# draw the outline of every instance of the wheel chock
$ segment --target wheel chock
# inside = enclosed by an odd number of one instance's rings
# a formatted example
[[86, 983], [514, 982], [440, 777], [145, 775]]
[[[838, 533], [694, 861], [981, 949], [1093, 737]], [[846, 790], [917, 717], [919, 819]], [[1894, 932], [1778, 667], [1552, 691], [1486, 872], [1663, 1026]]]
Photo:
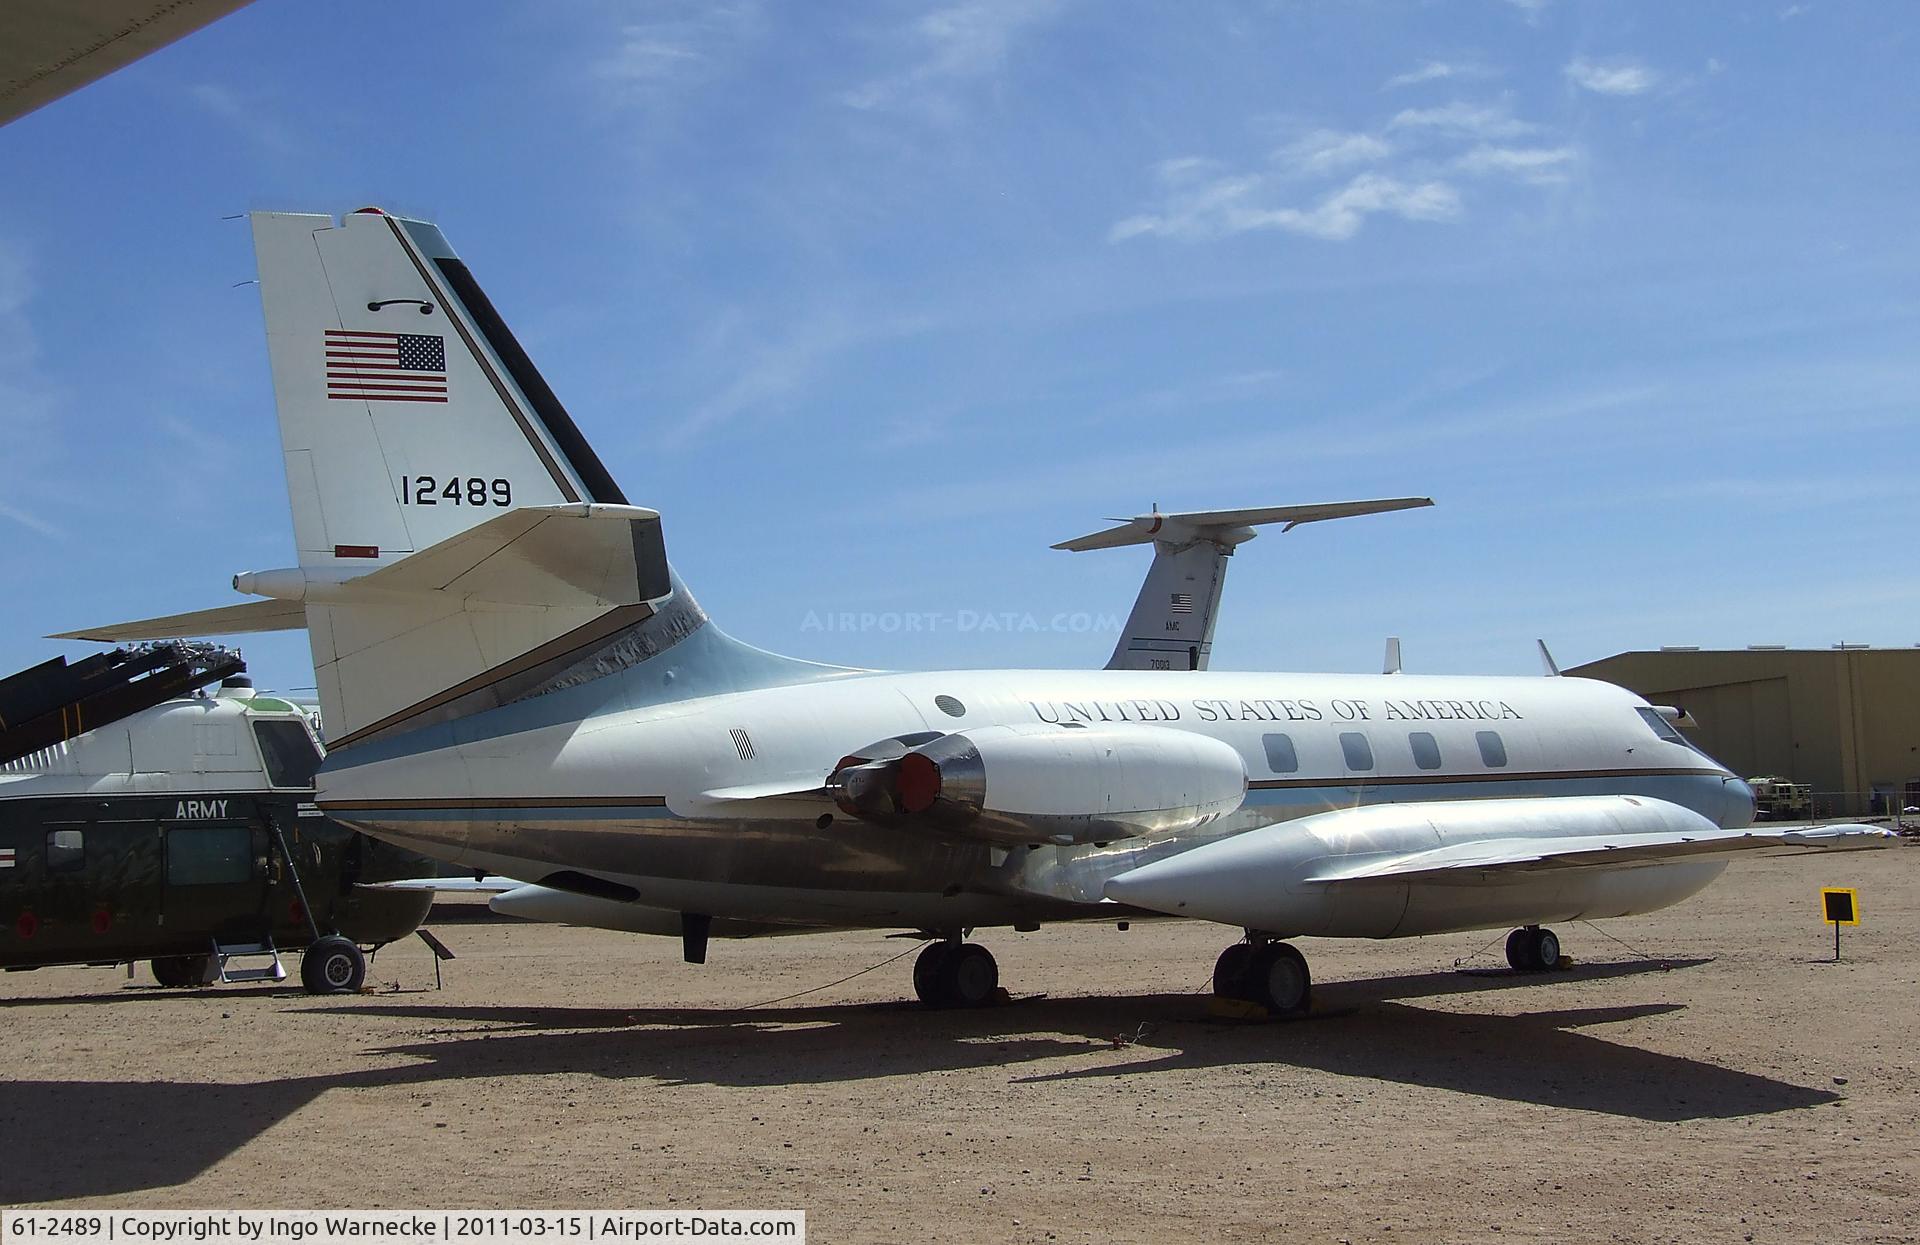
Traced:
[[1260, 1003], [1214, 995], [1209, 998], [1208, 1013], [1211, 1018], [1247, 1022], [1267, 1021], [1273, 1018], [1271, 1011]]

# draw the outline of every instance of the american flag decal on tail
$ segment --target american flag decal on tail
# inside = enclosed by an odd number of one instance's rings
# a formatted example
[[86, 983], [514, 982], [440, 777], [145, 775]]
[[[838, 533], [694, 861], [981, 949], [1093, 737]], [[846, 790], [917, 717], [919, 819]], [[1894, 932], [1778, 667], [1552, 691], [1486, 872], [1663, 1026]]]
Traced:
[[1175, 614], [1191, 614], [1194, 608], [1192, 593], [1172, 593], [1171, 598], [1171, 612]]
[[15, 867], [15, 849], [11, 848], [0, 848], [0, 868], [11, 868]]
[[327, 398], [369, 401], [445, 403], [448, 399], [447, 367], [444, 337], [433, 335], [327, 329], [324, 336], [325, 388]]

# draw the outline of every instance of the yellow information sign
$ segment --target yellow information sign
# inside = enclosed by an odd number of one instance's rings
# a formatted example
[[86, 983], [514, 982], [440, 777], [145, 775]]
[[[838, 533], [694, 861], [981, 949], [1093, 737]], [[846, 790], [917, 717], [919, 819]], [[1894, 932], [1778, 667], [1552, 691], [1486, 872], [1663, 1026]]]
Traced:
[[1822, 907], [1824, 920], [1829, 924], [1856, 926], [1861, 924], [1856, 890], [1852, 888], [1821, 888]]

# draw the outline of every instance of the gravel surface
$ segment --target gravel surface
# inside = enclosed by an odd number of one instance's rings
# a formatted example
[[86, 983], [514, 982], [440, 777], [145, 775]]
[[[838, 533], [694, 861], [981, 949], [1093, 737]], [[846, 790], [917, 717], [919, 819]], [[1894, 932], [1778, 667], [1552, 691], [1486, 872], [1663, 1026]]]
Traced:
[[[756, 1007], [875, 965], [914, 946], [871, 933], [715, 944], [707, 966], [680, 964], [677, 942], [512, 922], [436, 924], [457, 955], [436, 992], [430, 955], [416, 939], [384, 950], [359, 998], [309, 998], [281, 986], [165, 991], [115, 970], [51, 970], [0, 977], [0, 1204], [54, 1202], [155, 1207], [804, 1207], [813, 1241], [1606, 1241], [1913, 1242], [1920, 1236], [1920, 965], [1920, 849], [1818, 859], [1740, 861], [1702, 897], [1654, 916], [1558, 929], [1574, 969], [1537, 977], [1508, 973], [1495, 933], [1369, 944], [1303, 940], [1317, 982], [1313, 1017], [1287, 1025], [1213, 1020], [1203, 988], [1230, 930], [1185, 922], [984, 932], [1012, 1001], [983, 1011], [930, 1013], [911, 1002], [910, 957], [802, 997]], [[1865, 924], [1847, 932], [1840, 964], [1816, 906], [1819, 885], [1858, 885]]]

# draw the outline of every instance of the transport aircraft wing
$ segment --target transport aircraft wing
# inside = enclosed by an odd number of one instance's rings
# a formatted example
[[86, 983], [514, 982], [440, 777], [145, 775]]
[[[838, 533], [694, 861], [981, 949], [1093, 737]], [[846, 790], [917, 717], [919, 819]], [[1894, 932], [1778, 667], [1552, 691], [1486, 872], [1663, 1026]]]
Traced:
[[0, 40], [0, 124], [8, 123], [151, 53], [244, 6], [249, 0], [99, 0], [78, 4], [54, 0], [15, 0], [6, 6], [6, 38]]
[[496, 875], [489, 875], [481, 878], [463, 877], [435, 877], [397, 880], [356, 884], [364, 889], [416, 893], [494, 894], [507, 892], [529, 885], [523, 881]]
[[1638, 862], [1662, 862], [1688, 857], [1746, 852], [1782, 855], [1881, 848], [1898, 837], [1890, 831], [1866, 825], [1848, 824], [1785, 830], [1760, 828], [1709, 830], [1680, 834], [1589, 836], [1551, 840], [1499, 839], [1465, 843], [1314, 875], [1304, 881], [1319, 884], [1370, 882], [1475, 882], [1482, 871], [1525, 872], [1562, 869], [1615, 868]]
[[1121, 638], [1107, 664], [1109, 670], [1207, 670], [1210, 649], [1227, 562], [1237, 546], [1256, 537], [1259, 525], [1283, 524], [1283, 533], [1301, 524], [1433, 505], [1431, 498], [1413, 497], [1195, 512], [1154, 512], [1117, 521], [1118, 525], [1053, 545], [1055, 549], [1077, 552], [1152, 543], [1156, 551]]

